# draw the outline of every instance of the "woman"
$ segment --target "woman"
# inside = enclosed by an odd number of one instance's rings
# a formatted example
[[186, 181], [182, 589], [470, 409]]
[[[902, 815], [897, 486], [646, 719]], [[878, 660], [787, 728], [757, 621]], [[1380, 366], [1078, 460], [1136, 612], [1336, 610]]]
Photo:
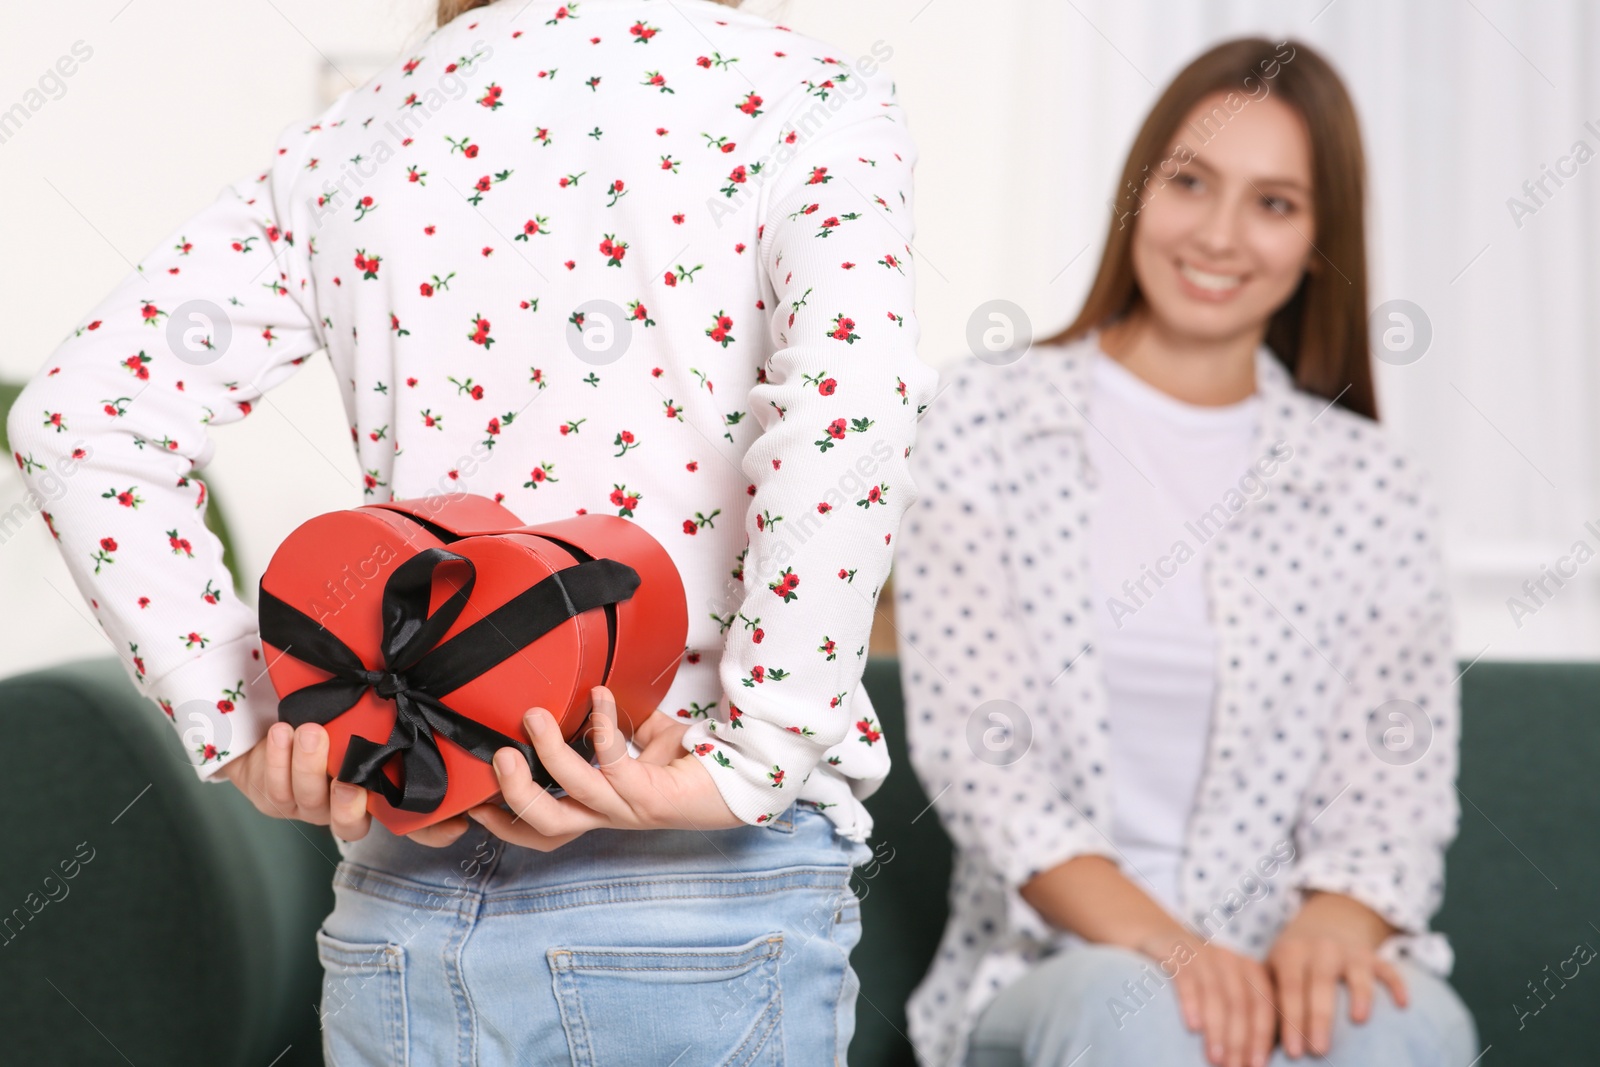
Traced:
[[950, 922], [934, 965], [910, 1003], [912, 1036], [926, 1064], [1276, 1065], [1312, 1053], [1350, 1064], [1465, 1065], [1477, 1054], [1470, 1016], [1446, 983], [1450, 949], [1426, 924], [1441, 898], [1444, 850], [1454, 834], [1458, 703], [1445, 581], [1424, 483], [1378, 426], [1367, 343], [1362, 152], [1354, 110], [1336, 73], [1307, 46], [1250, 39], [1221, 44], [1183, 70], [1155, 104], [1129, 154], [1099, 272], [1083, 310], [1063, 334], [1033, 348], [959, 366], [925, 417], [915, 470], [922, 493], [901, 537], [896, 584], [912, 763], [959, 848]]
[[[708, 0], [443, 0], [432, 35], [316, 118], [285, 130], [269, 163], [177, 230], [63, 344], [14, 404], [9, 438], [32, 485], [69, 460], [81, 472], [46, 515], [77, 581], [138, 685], [172, 714], [202, 779], [233, 782], [267, 814], [330, 825], [342, 843], [336, 906], [320, 935], [326, 1058], [336, 1064], [843, 1063], [855, 1016], [849, 953], [861, 934], [850, 870], [865, 858], [870, 819], [861, 803], [888, 769], [859, 680], [876, 597], [911, 487], [905, 458], [935, 375], [915, 358], [909, 174], [916, 157], [888, 79], [876, 65]], [[361, 471], [353, 503], [463, 491], [496, 498], [531, 522], [589, 511], [630, 516], [672, 551], [692, 604], [689, 648], [635, 759], [613, 730], [602, 729], [598, 769], [567, 750], [546, 711], [531, 710], [528, 733], [568, 796], [543, 794], [514, 748], [495, 760], [507, 807], [486, 805], [407, 839], [368, 821], [363, 790], [328, 780], [326, 731], [278, 722], [253, 610], [240, 601], [203, 517], [210, 426], [239, 420], [319, 348], [328, 348]], [[595, 721], [612, 726], [610, 697], [598, 690]]]

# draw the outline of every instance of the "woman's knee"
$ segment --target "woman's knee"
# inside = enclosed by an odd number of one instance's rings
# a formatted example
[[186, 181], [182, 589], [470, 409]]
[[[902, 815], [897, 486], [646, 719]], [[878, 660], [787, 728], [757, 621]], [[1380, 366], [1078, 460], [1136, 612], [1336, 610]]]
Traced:
[[1074, 959], [1062, 983], [1064, 988], [1077, 993], [1080, 1023], [1108, 1035], [1122, 1032], [1136, 1018], [1157, 1007], [1172, 1008], [1177, 1004], [1171, 976], [1154, 960], [1142, 954], [1111, 946], [1094, 945], [1073, 950]]
[[1076, 946], [1044, 961], [998, 999], [988, 1035], [1008, 1030], [1023, 1062], [1034, 1065], [1066, 1064], [1092, 1045], [1103, 1063], [1153, 1063], [1184, 1042], [1186, 1032], [1171, 979], [1152, 958], [1127, 950], [1103, 945]]

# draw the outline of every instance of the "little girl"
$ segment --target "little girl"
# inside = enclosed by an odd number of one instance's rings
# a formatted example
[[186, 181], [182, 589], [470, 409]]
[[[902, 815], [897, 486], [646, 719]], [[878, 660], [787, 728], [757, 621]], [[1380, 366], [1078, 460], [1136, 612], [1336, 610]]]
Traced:
[[[141, 689], [173, 717], [202, 779], [234, 782], [267, 814], [330, 824], [342, 847], [335, 909], [321, 930], [326, 1055], [334, 1063], [843, 1063], [853, 1023], [858, 908], [846, 885], [872, 825], [863, 803], [889, 769], [881, 732], [859, 683], [873, 611], [912, 486], [906, 460], [934, 375], [917, 360], [910, 245], [912, 145], [891, 84], [872, 55], [858, 59], [711, 0], [443, 0], [437, 28], [419, 47], [280, 137], [268, 164], [176, 229], [67, 339], [20, 396], [8, 421], [11, 444], [32, 487], [61, 463], [80, 469], [45, 517], [80, 588]], [[529, 521], [604, 511], [637, 521], [672, 551], [692, 605], [688, 647], [662, 712], [639, 739], [640, 760], [611, 745], [599, 769], [568, 759], [543, 710], [529, 714], [530, 735], [569, 793], [559, 801], [533, 789], [520, 755], [497, 767], [511, 813], [489, 805], [406, 839], [367, 821], [362, 790], [328, 780], [326, 731], [279, 723], [255, 622], [203, 521], [212, 426], [238, 421], [323, 347], [336, 370], [357, 461], [355, 504], [462, 491], [495, 498]]]

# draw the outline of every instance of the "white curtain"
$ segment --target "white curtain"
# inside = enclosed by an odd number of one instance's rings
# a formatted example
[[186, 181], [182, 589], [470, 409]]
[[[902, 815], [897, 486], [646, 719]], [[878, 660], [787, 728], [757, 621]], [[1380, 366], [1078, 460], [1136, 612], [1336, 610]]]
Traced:
[[[885, 46], [919, 146], [916, 243], [924, 356], [937, 363], [963, 353], [968, 316], [996, 297], [1023, 305], [1042, 336], [1071, 316], [1095, 267], [1114, 181], [1133, 131], [1162, 85], [1204, 47], [1231, 35], [1294, 36], [1323, 50], [1347, 76], [1365, 125], [1373, 194], [1373, 302], [1405, 298], [1424, 308], [1435, 332], [1430, 350], [1416, 364], [1379, 368], [1383, 415], [1436, 480], [1455, 577], [1461, 652], [1468, 658], [1600, 656], [1600, 558], [1578, 565], [1516, 626], [1505, 602], [1583, 541], [1600, 551], [1595, 483], [1600, 396], [1596, 357], [1600, 158], [1585, 163], [1534, 205], [1523, 192], [1583, 141], [1600, 153], [1600, 15], [1589, 0], [940, 0], [751, 0], [762, 10], [857, 57]], [[30, 376], [82, 314], [161, 236], [254, 166], [282, 125], [315, 113], [330, 61], [355, 79], [426, 31], [427, 0], [278, 0], [273, 6], [204, 4], [203, 0], [98, 0], [83, 5], [18, 6], [1, 20], [0, 50], [16, 73], [8, 104], [75, 38], [92, 42], [96, 56], [0, 153], [0, 180], [17, 194], [0, 207], [0, 230], [21, 254], [0, 266], [9, 315], [0, 378]], [[303, 517], [350, 505], [347, 431], [326, 362], [318, 360], [280, 390], [255, 419], [228, 428], [210, 474], [231, 502], [247, 586], [280, 540]], [[37, 515], [21, 529], [0, 531], [0, 587], [25, 607], [0, 620], [0, 674], [108, 649]], [[21, 501], [21, 481], [0, 467], [0, 512]], [[174, 153], [175, 131], [204, 131], [205, 153]], [[1506, 204], [1515, 196], [1537, 209], [1516, 222]], [[161, 115], [163, 135], [149, 135], [148, 115]]]

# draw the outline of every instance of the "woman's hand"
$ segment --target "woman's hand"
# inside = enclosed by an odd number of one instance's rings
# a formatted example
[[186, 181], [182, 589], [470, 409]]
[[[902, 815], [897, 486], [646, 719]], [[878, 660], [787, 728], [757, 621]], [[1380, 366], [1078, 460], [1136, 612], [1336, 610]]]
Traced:
[[1193, 934], [1138, 885], [1127, 878], [1111, 857], [1085, 853], [1040, 873], [1019, 888], [1022, 898], [1052, 925], [1070, 931], [1091, 942], [1115, 945], [1150, 956], [1174, 982], [1181, 1012], [1190, 1031], [1203, 1031], [1208, 1060], [1219, 1067], [1263, 1067], [1271, 1050], [1275, 1026], [1275, 994], [1268, 973], [1260, 963], [1205, 942]]
[[[329, 826], [334, 835], [349, 842], [366, 836], [372, 820], [366, 808], [367, 790], [332, 778], [327, 772], [329, 740], [325, 728], [312, 722], [295, 727], [281, 721], [270, 726], [267, 736], [240, 757], [224, 765], [218, 773], [228, 779], [266, 815]], [[437, 848], [455, 841], [471, 825], [460, 815], [406, 835], [419, 843]]]
[[1276, 1000], [1271, 978], [1264, 964], [1197, 938], [1186, 931], [1156, 935], [1138, 944], [1138, 950], [1156, 960], [1163, 973], [1173, 978], [1184, 1021], [1189, 1030], [1202, 1032], [1208, 1061], [1218, 1067], [1265, 1067], [1271, 1052], [1276, 1024]]
[[1281, 930], [1267, 960], [1276, 980], [1283, 1019], [1281, 1044], [1288, 1055], [1296, 1058], [1308, 1051], [1320, 1056], [1328, 1055], [1337, 1000], [1337, 983], [1342, 979], [1348, 987], [1350, 1019], [1360, 1024], [1370, 1016], [1375, 978], [1387, 986], [1399, 1008], [1407, 1006], [1407, 991], [1399, 971], [1376, 955], [1376, 947], [1396, 930], [1370, 909], [1349, 897], [1330, 893], [1318, 893], [1310, 897], [1293, 920]]
[[[590, 725], [599, 766], [592, 765], [567, 744], [553, 716], [543, 708], [532, 708], [524, 719], [533, 747], [549, 773], [568, 795], [558, 800], [533, 781], [528, 764], [517, 750], [506, 746], [495, 753], [494, 766], [508, 811], [490, 803], [469, 809], [468, 815], [507, 842], [548, 852], [592, 829], [724, 829], [743, 825], [725, 804], [709, 773], [697, 758], [685, 753], [661, 765], [629, 756], [617, 722], [614, 699], [605, 687], [595, 687]], [[641, 748], [658, 755], [663, 749], [653, 732]]]

